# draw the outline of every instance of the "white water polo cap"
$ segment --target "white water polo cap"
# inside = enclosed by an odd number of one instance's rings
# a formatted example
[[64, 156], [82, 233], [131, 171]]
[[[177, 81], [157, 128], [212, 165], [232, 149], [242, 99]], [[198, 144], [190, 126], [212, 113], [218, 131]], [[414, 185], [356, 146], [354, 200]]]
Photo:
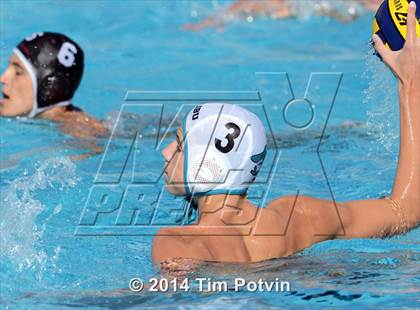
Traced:
[[183, 123], [184, 147], [184, 184], [188, 196], [199, 196], [219, 194], [245, 194], [248, 188], [255, 179], [265, 158], [266, 152], [267, 139], [263, 125], [258, 117], [249, 111], [237, 105], [220, 103], [208, 103], [194, 107], [186, 116]]

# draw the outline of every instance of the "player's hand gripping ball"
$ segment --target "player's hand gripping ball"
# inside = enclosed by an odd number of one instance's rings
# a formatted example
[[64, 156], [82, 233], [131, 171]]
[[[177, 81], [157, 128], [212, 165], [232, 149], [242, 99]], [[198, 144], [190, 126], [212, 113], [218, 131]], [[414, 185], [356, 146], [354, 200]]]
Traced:
[[[373, 21], [373, 33], [378, 35], [386, 46], [392, 50], [395, 51], [402, 49], [405, 42], [407, 31], [407, 18], [409, 3], [410, 0], [384, 0], [377, 12]], [[420, 0], [414, 0], [417, 6], [416, 13], [416, 33], [419, 38], [420, 36], [420, 24], [419, 20], [420, 16]]]

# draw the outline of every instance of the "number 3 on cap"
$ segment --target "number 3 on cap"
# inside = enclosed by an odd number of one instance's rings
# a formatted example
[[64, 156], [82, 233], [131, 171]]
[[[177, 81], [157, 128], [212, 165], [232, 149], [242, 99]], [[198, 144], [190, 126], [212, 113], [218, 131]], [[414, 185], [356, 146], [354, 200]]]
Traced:
[[71, 67], [74, 63], [75, 58], [75, 54], [77, 54], [77, 49], [75, 45], [69, 42], [65, 42], [61, 47], [58, 53], [57, 57], [59, 62], [66, 67]]
[[225, 137], [226, 141], [227, 139], [227, 144], [224, 146], [222, 146], [222, 141], [219, 139], [215, 138], [215, 146], [219, 151], [223, 153], [227, 153], [231, 151], [233, 149], [234, 145], [234, 140], [240, 136], [241, 131], [238, 125], [234, 123], [230, 122], [224, 125], [228, 129], [234, 129], [233, 133], [227, 134]]

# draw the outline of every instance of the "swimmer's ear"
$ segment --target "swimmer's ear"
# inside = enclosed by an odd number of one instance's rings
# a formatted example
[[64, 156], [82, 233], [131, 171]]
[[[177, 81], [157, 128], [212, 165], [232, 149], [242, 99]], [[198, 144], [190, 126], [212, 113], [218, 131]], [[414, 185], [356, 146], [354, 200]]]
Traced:
[[390, 59], [391, 54], [393, 53], [390, 49], [386, 47], [380, 38], [377, 34], [374, 34], [372, 38], [373, 40], [375, 50], [377, 51], [383, 60], [384, 61], [388, 63]]

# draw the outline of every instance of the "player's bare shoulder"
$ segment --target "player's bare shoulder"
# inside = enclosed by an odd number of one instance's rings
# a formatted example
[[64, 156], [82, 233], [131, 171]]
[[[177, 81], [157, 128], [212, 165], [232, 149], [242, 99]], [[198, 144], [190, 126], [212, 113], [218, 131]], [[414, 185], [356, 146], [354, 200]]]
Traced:
[[99, 138], [106, 137], [110, 134], [108, 129], [105, 127], [103, 122], [94, 118], [90, 116], [86, 113], [82, 111], [70, 111], [64, 113], [65, 115], [56, 120], [60, 124], [60, 128], [64, 133], [69, 134], [75, 137], [84, 138], [91, 137], [95, 137]]
[[310, 209], [319, 205], [324, 204], [328, 200], [320, 199], [308, 196], [298, 195], [294, 196], [290, 195], [288, 196], [283, 196], [276, 199], [270, 202], [267, 206], [268, 209], [285, 212], [285, 210], [294, 211], [298, 211], [301, 209]]
[[275, 212], [280, 211], [284, 212], [285, 207], [286, 208], [293, 208], [296, 204], [298, 201], [299, 196], [283, 196], [273, 200], [267, 205], [267, 209], [270, 210], [277, 211]]

